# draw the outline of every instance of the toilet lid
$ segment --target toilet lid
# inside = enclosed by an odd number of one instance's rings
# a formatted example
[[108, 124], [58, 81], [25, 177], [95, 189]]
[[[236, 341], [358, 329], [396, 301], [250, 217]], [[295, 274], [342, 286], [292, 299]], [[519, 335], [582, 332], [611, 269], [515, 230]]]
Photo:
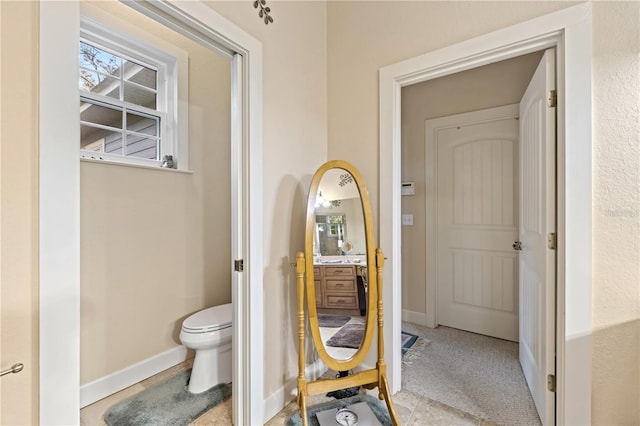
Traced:
[[205, 309], [190, 316], [183, 322], [183, 330], [194, 333], [201, 333], [219, 330], [230, 327], [232, 322], [232, 304], [226, 304]]

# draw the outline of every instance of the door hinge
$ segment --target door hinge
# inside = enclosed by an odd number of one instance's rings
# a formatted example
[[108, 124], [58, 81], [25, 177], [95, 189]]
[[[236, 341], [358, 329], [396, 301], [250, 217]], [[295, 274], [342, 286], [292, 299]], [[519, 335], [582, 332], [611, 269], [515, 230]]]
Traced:
[[549, 374], [547, 377], [547, 389], [552, 392], [556, 392], [556, 376], [552, 374]]
[[548, 92], [548, 107], [552, 108], [557, 106], [557, 92], [556, 90], [552, 90]]
[[243, 272], [244, 266], [244, 264], [243, 259], [237, 259], [239, 260], [234, 260], [234, 270], [237, 272]]
[[554, 250], [556, 250], [557, 246], [557, 234], [555, 233], [549, 233], [548, 236], [548, 248]]

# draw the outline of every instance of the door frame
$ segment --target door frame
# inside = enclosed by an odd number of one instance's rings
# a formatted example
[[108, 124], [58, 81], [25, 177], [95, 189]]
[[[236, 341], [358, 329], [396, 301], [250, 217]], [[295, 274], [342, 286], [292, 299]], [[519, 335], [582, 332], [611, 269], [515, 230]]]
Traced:
[[[39, 416], [40, 424], [78, 424], [80, 411], [80, 170], [78, 153], [79, 129], [77, 90], [78, 57], [76, 48], [79, 38], [80, 7], [78, 2], [50, 2], [41, 0], [40, 4], [39, 51], [39, 133], [40, 137], [39, 188], [39, 338]], [[244, 259], [244, 273], [234, 273], [232, 295], [234, 306], [234, 367], [233, 412], [235, 424], [263, 424], [263, 291], [262, 287], [263, 265], [263, 225], [261, 214], [250, 213], [262, 211], [262, 47], [260, 42], [213, 10], [199, 2], [174, 2], [124, 1], [130, 6], [165, 25], [230, 57], [232, 65], [231, 143], [232, 147], [233, 257]]]
[[393, 343], [385, 348], [389, 379], [393, 393], [401, 389], [401, 359], [400, 346], [402, 300], [401, 249], [401, 91], [402, 87], [552, 47], [557, 49], [558, 94], [557, 185], [558, 232], [557, 271], [557, 395], [556, 424], [591, 424], [591, 321], [592, 185], [591, 52], [591, 4], [583, 3], [381, 68], [379, 76], [380, 108], [379, 148], [380, 170], [380, 215], [379, 232], [381, 245], [391, 254], [384, 271], [384, 299], [389, 326], [384, 331], [385, 340]]
[[[426, 216], [425, 220], [426, 261], [427, 272], [426, 276], [425, 325], [433, 329], [438, 325], [437, 278], [437, 210], [438, 201], [437, 182], [437, 145], [438, 141], [435, 135], [436, 131], [458, 126], [463, 126], [517, 118], [519, 114], [519, 104], [512, 104], [503, 106], [495, 107], [464, 113], [460, 113], [432, 119], [424, 120], [425, 134], [425, 168], [427, 185], [432, 180], [432, 187], [426, 186], [425, 208]], [[429, 180], [429, 175], [435, 176]]]

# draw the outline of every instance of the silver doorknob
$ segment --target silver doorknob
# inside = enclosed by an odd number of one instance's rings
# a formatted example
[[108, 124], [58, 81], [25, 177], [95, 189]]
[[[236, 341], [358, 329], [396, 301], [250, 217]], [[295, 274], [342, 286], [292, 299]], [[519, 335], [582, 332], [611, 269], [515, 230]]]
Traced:
[[23, 370], [24, 366], [22, 363], [18, 363], [13, 365], [8, 369], [1, 371], [0, 372], [0, 377], [12, 373], [18, 373]]
[[522, 249], [522, 243], [519, 241], [515, 241], [512, 245], [513, 249], [517, 251], [521, 251]]

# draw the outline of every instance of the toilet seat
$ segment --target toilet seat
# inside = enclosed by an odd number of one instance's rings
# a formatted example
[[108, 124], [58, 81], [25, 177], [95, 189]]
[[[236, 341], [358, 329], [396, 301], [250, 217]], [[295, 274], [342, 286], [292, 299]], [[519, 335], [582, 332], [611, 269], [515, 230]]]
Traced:
[[182, 326], [182, 330], [187, 333], [192, 333], [196, 334], [205, 333], [222, 330], [232, 326], [232, 304], [226, 304], [208, 308], [201, 311], [197, 312], [185, 319]]

